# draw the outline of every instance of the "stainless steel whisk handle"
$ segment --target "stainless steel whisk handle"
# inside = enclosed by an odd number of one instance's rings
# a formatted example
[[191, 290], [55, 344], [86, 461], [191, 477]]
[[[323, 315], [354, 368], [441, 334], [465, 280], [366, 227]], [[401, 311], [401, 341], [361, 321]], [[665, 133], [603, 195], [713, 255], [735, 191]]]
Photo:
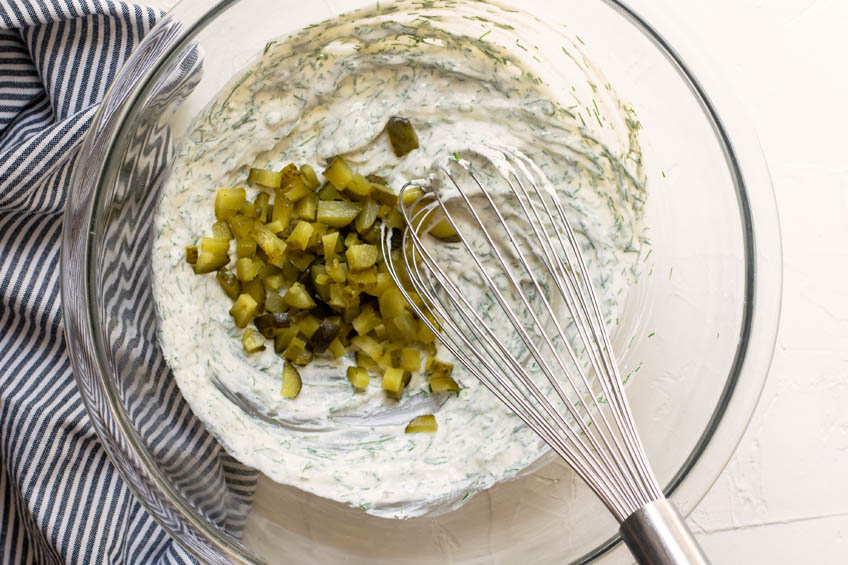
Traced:
[[709, 565], [709, 561], [679, 512], [666, 498], [648, 503], [632, 514], [620, 525], [620, 534], [638, 563], [642, 565]]

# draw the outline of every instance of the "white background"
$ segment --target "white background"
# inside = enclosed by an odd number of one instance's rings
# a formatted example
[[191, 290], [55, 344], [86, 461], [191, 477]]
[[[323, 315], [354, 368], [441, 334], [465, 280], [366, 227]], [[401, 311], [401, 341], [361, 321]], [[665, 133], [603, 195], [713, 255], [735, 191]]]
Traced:
[[[664, 11], [666, 18], [682, 25], [727, 80], [760, 138], [772, 174], [783, 234], [784, 256], [784, 290], [781, 325], [771, 372], [759, 405], [748, 430], [728, 467], [689, 519], [715, 564], [848, 564], [848, 0], [630, 0], [636, 11]], [[143, 3], [166, 10], [174, 0], [148, 0]]]

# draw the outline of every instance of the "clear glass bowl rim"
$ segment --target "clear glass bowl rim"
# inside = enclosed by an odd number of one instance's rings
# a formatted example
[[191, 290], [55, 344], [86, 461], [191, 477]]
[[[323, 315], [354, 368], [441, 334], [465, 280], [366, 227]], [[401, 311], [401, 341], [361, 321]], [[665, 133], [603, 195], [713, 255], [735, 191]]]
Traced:
[[[80, 149], [87, 158], [76, 168], [65, 211], [62, 241], [61, 286], [65, 333], [74, 373], [94, 428], [117, 470], [144, 507], [183, 547], [204, 563], [257, 562], [236, 540], [223, 535], [186, 503], [158, 470], [125, 415], [109, 375], [107, 352], [95, 337], [101, 335], [96, 307], [98, 302], [92, 282], [96, 267], [93, 259], [95, 235], [89, 228], [99, 215], [106, 180], [114, 178], [115, 163], [110, 156], [127, 117], [158, 74], [204, 26], [239, 0], [222, 0], [207, 9], [181, 1], [148, 33], [109, 88]], [[779, 220], [767, 166], [755, 135], [726, 87], [697, 49], [691, 47], [682, 31], [673, 34], [675, 47], [665, 38], [676, 27], [663, 22], [664, 36], [655, 27], [661, 16], [652, 14], [653, 25], [621, 0], [598, 0], [620, 14], [644, 34], [670, 62], [700, 104], [721, 145], [735, 185], [743, 231], [745, 274], [743, 318], [735, 358], [722, 395], [708, 424], [686, 461], [663, 489], [685, 516], [692, 510], [716, 480], [738, 444], [756, 407], [771, 361], [779, 322], [782, 287], [782, 265]], [[622, 551], [617, 534], [577, 561], [585, 564], [611, 551]]]

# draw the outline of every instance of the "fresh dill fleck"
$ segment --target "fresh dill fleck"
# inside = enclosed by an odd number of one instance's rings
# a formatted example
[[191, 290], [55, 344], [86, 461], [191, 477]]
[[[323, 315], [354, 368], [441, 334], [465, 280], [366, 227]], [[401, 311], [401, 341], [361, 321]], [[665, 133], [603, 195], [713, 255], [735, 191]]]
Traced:
[[673, 270], [673, 267], [671, 267], [669, 271], [669, 279], [671, 279]]
[[655, 334], [655, 332], [651, 331], [653, 332], [650, 332], [647, 336], [647, 338], [652, 338]]
[[580, 36], [575, 35], [576, 39], [583, 45], [585, 45], [584, 41], [579, 37]]
[[266, 43], [264, 48], [263, 55], [267, 53], [271, 46], [277, 43], [277, 41], [270, 41]]
[[488, 30], [479, 37], [478, 40], [483, 40], [486, 36], [490, 34], [492, 30]]

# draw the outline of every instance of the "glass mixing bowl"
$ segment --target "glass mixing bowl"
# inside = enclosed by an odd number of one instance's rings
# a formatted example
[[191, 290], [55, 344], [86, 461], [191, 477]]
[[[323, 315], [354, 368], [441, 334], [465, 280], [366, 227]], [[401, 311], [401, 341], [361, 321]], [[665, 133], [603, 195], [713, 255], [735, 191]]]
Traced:
[[[150, 264], [153, 216], [162, 179], [174, 150], [192, 118], [270, 39], [367, 3], [355, 1], [227, 0], [210, 6], [207, 0], [183, 0], [146, 37], [112, 85], [86, 137], [66, 212], [62, 264], [62, 291], [66, 333], [78, 382], [97, 432], [123, 478], [152, 515], [191, 552], [206, 562], [430, 563], [435, 562], [586, 562], [594, 559], [627, 560], [614, 520], [562, 462], [556, 461], [529, 475], [480, 493], [459, 509], [441, 516], [398, 521], [382, 519], [265, 479], [229, 458], [195, 418], [176, 388], [158, 346]], [[779, 229], [767, 169], [757, 143], [721, 80], [712, 76], [682, 30], [662, 22], [662, 14], [640, 15], [615, 0], [522, 1], [521, 7], [553, 25], [564, 24], [584, 42], [589, 55], [623, 97], [632, 103], [642, 123], [650, 187], [645, 221], [652, 231], [653, 251], [640, 283], [630, 291], [624, 317], [614, 336], [624, 375], [634, 372], [627, 391], [651, 463], [665, 491], [685, 515], [691, 511], [724, 467], [752, 414], [768, 370], [778, 321], [781, 280]]]

